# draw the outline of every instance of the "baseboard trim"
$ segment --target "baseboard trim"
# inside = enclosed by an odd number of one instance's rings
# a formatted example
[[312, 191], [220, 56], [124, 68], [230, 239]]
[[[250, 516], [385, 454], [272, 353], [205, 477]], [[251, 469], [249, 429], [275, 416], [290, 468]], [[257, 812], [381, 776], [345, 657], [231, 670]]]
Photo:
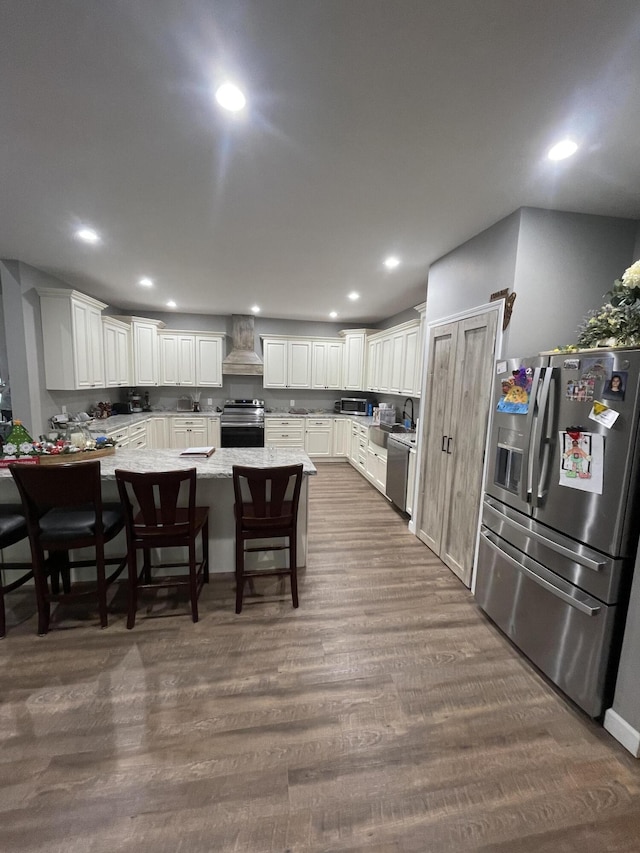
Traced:
[[606, 711], [604, 719], [604, 728], [630, 752], [636, 758], [640, 758], [640, 732], [637, 731], [614, 710], [611, 708]]

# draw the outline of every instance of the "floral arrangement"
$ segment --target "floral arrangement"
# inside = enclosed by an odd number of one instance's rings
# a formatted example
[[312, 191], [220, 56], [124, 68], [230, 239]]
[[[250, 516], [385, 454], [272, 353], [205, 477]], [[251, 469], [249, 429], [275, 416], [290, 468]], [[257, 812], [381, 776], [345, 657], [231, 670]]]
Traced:
[[586, 316], [578, 330], [578, 347], [589, 348], [600, 346], [640, 346], [640, 259], [625, 270], [621, 278], [615, 281], [611, 290], [605, 295], [608, 300], [600, 309], [591, 312]]

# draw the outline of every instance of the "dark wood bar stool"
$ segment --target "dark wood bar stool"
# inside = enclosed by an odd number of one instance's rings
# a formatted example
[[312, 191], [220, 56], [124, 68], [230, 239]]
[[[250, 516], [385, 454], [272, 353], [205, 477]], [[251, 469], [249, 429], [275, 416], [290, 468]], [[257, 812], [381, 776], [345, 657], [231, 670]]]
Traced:
[[[97, 598], [101, 627], [107, 627], [107, 588], [120, 574], [126, 564], [126, 558], [105, 558], [104, 546], [124, 528], [124, 514], [119, 504], [103, 503], [101, 492], [100, 461], [96, 460], [82, 463], [31, 467], [12, 465], [10, 469], [19, 490], [26, 519], [30, 543], [38, 609], [38, 635], [46, 634], [49, 630], [51, 601], [65, 603], [91, 596]], [[91, 566], [96, 568], [96, 585], [71, 584], [71, 569]], [[70, 560], [69, 551], [93, 547], [94, 559]], [[117, 569], [107, 578], [105, 566], [115, 564]], [[60, 576], [63, 583], [62, 593], [59, 587]]]
[[[303, 468], [302, 464], [269, 468], [232, 466], [235, 501], [234, 508], [236, 532], [236, 614], [242, 611], [245, 580], [261, 576], [290, 576], [293, 607], [298, 608], [297, 569], [297, 520]], [[255, 552], [289, 550], [289, 566], [283, 568], [246, 570], [245, 565], [245, 554]], [[283, 544], [262, 544], [245, 548], [245, 542], [273, 538], [288, 540]]]
[[[208, 556], [208, 507], [196, 506], [196, 469], [146, 473], [137, 473], [116, 469], [115, 475], [126, 519], [128, 558], [129, 602], [127, 628], [134, 628], [139, 589], [170, 587], [188, 587], [190, 596], [192, 622], [198, 622], [198, 598], [203, 585], [209, 579]], [[152, 564], [151, 550], [184, 546], [188, 552], [188, 561]], [[152, 575], [153, 569], [188, 567], [188, 573], [177, 576]], [[195, 559], [198, 533], [201, 537], [201, 561]], [[138, 572], [137, 551], [143, 551], [143, 566]]]
[[[21, 505], [6, 504], [8, 505], [0, 505], [0, 550], [6, 549], [22, 540], [26, 539], [28, 535], [27, 522], [24, 514]], [[4, 572], [21, 572], [20, 576], [8, 583], [4, 583], [4, 576], [0, 582], [0, 639], [6, 635], [6, 629], [5, 594], [17, 589], [33, 577], [33, 571], [31, 562], [7, 562], [3, 560], [0, 569]]]

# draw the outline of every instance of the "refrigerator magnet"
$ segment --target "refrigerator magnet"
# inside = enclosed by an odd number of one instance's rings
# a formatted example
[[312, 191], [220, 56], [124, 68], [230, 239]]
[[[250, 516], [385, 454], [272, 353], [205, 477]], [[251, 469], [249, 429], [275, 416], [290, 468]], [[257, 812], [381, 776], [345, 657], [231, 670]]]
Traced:
[[605, 404], [599, 401], [594, 401], [592, 409], [589, 415], [589, 418], [603, 425], [607, 428], [611, 428], [619, 417], [619, 413], [609, 407]]
[[603, 436], [599, 434], [568, 427], [565, 431], [561, 431], [559, 435], [561, 452], [560, 457], [560, 475], [559, 484], [566, 487], [601, 495], [603, 491], [604, 443]]
[[603, 399], [624, 401], [626, 387], [628, 375], [628, 371], [619, 371], [612, 374], [610, 378], [605, 384], [602, 394]]

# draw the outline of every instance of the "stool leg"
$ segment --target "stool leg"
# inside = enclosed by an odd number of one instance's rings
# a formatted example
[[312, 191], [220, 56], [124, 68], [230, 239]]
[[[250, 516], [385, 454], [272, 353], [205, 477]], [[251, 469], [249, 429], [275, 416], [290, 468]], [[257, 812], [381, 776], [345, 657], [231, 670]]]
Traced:
[[6, 633], [6, 620], [5, 609], [4, 594], [4, 590], [2, 586], [2, 582], [0, 579], [0, 639], [5, 637]]
[[198, 602], [197, 579], [197, 574], [195, 538], [190, 538], [188, 549], [189, 553], [189, 583], [192, 619], [195, 624], [198, 620]]
[[137, 608], [137, 583], [138, 579], [137, 564], [137, 552], [134, 546], [129, 543], [128, 550], [128, 608], [127, 629], [132, 629], [135, 623]]
[[244, 577], [244, 543], [240, 531], [236, 531], [236, 538], [236, 614], [241, 613], [243, 601]]
[[97, 592], [100, 621], [101, 628], [106, 628], [108, 623], [107, 604], [107, 590], [105, 572], [105, 567], [104, 552], [102, 548], [97, 548], [96, 559], [97, 581]]
[[203, 576], [203, 583], [209, 583], [209, 524], [208, 517], [203, 526], [201, 534], [202, 538]]
[[291, 588], [293, 607], [296, 608], [299, 606], [298, 597], [297, 574], [297, 541], [296, 530], [289, 536], [290, 579], [291, 583]]
[[40, 637], [48, 633], [50, 618], [50, 602], [48, 588], [47, 575], [44, 565], [45, 561], [44, 556], [44, 552], [40, 549], [35, 550], [32, 546], [32, 559], [38, 616], [38, 627], [37, 632]]

